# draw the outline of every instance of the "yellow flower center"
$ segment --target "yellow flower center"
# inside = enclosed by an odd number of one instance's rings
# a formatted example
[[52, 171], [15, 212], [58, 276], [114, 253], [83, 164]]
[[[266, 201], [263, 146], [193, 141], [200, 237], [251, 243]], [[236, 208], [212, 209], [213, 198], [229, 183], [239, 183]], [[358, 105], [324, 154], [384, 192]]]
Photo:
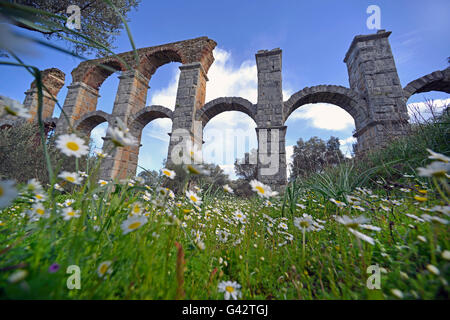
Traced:
[[135, 205], [133, 209], [134, 214], [135, 213], [139, 213], [140, 211], [140, 207], [137, 205]]
[[42, 199], [43, 198], [42, 195], [37, 194], [35, 197], [38, 199]]
[[71, 150], [74, 151], [78, 151], [80, 147], [79, 146], [76, 142], [70, 141], [68, 143], [67, 141], [66, 147]]
[[426, 197], [416, 196], [418, 195], [414, 196], [414, 199], [420, 202], [424, 202], [428, 200], [427, 199]]
[[234, 287], [230, 286], [226, 286], [225, 290], [230, 293], [234, 292], [235, 291]]
[[106, 272], [108, 268], [108, 265], [107, 264], [103, 264], [100, 268], [100, 270], [99, 270], [101, 274], [107, 273]]
[[41, 208], [37, 208], [39, 209], [36, 209], [36, 213], [40, 215], [43, 215], [45, 212], [45, 210]]
[[195, 196], [191, 195], [190, 198], [193, 202], [197, 202], [197, 198]]
[[262, 194], [266, 193], [265, 192], [264, 188], [263, 188], [260, 186], [256, 186], [255, 189], [257, 190]]
[[13, 110], [13, 109], [8, 106], [5, 106], [5, 111], [9, 114], [15, 116], [19, 115], [17, 114], [19, 113]]
[[301, 227], [305, 228], [309, 226], [309, 222], [307, 221], [301, 221], [300, 224]]
[[67, 176], [65, 179], [70, 182], [74, 183], [75, 182], [75, 178], [71, 176]]
[[75, 216], [75, 212], [73, 211], [71, 211], [66, 214], [69, 216]]
[[166, 176], [170, 177], [171, 175], [172, 174], [168, 171], [167, 170], [163, 170], [163, 172]]
[[132, 230], [133, 230], [137, 228], [141, 225], [141, 222], [135, 222], [131, 224], [127, 227]]
[[190, 173], [195, 174], [200, 174], [200, 171], [196, 169], [196, 168], [191, 165], [188, 165], [187, 167]]

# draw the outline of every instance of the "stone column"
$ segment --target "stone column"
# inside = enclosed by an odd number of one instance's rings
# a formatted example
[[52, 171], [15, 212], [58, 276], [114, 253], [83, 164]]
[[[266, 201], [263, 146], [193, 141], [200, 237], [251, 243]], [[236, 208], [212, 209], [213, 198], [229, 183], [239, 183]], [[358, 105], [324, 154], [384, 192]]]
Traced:
[[182, 154], [183, 147], [189, 142], [193, 142], [200, 150], [202, 145], [202, 139], [203, 129], [201, 121], [195, 121], [195, 112], [204, 105], [205, 101], [207, 75], [200, 62], [196, 62], [180, 66], [181, 71], [178, 85], [175, 109], [173, 113], [172, 132], [170, 136], [167, 164], [179, 164], [177, 159], [172, 159], [177, 153]]
[[273, 190], [282, 191], [287, 182], [285, 142], [285, 138], [287, 126], [274, 126], [270, 127], [256, 127], [258, 143], [257, 179], [262, 182], [271, 186]]
[[375, 34], [355, 36], [344, 60], [347, 65], [351, 89], [357, 92], [366, 100], [368, 117], [359, 125], [359, 129], [354, 135], [358, 140], [358, 152], [363, 152], [373, 148], [385, 145], [392, 138], [406, 134], [408, 127], [408, 114], [403, 92], [398, 75], [388, 38], [391, 33], [384, 30], [380, 30]]
[[286, 127], [283, 122], [284, 117], [283, 110], [282, 79], [282, 50], [278, 48], [269, 51], [265, 50], [258, 51], [256, 55], [256, 59], [258, 74], [258, 98], [257, 105], [256, 120], [258, 127], [256, 128], [258, 140], [258, 153], [257, 176], [258, 180], [268, 185], [277, 190], [282, 189], [286, 183], [286, 164], [285, 141]]
[[[43, 90], [43, 101], [42, 118], [43, 120], [51, 118], [53, 114], [56, 102], [55, 100], [60, 90], [63, 86], [65, 82], [65, 74], [57, 68], [52, 68], [41, 71], [42, 82], [44, 86], [48, 89], [48, 93], [44, 87]], [[30, 89], [25, 92], [25, 99], [23, 103], [24, 107], [28, 109], [31, 115], [30, 121], [37, 121], [38, 97], [38, 91], [36, 87], [36, 83], [37, 82], [33, 81], [30, 87]]]
[[[121, 119], [125, 124], [129, 125], [129, 121], [132, 116], [145, 107], [147, 96], [149, 79], [145, 77], [137, 70], [124, 71], [119, 77], [120, 81], [114, 104], [112, 115], [113, 122], [117, 118]], [[139, 132], [136, 137], [139, 145], [116, 148], [106, 135], [103, 146], [103, 152], [110, 154], [102, 163], [100, 170], [100, 175], [102, 179], [107, 180], [116, 178], [123, 179], [133, 177], [136, 175], [141, 136], [141, 132]], [[115, 126], [115, 123], [109, 125]]]
[[68, 91], [63, 107], [64, 114], [62, 111], [57, 123], [56, 133], [59, 134], [70, 132], [70, 127], [85, 114], [96, 110], [97, 103], [99, 95], [98, 90], [82, 82], [75, 82], [67, 87]]

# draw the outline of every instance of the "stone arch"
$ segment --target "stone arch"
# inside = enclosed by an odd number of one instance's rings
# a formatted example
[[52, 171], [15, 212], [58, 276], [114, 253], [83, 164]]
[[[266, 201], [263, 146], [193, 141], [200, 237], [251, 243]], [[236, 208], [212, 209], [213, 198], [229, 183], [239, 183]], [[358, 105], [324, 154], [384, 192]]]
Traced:
[[[115, 57], [109, 57], [105, 58], [98, 59], [81, 62], [72, 72], [72, 78], [74, 83], [81, 82], [87, 85], [96, 90], [98, 90], [102, 84], [113, 72], [113, 70], [118, 71], [126, 71], [126, 66], [120, 60]], [[102, 65], [111, 68], [109, 69], [102, 67]]]
[[283, 124], [287, 120], [290, 114], [302, 105], [313, 103], [328, 103], [336, 105], [340, 107], [349, 113], [355, 121], [356, 131], [368, 120], [368, 111], [364, 100], [359, 94], [348, 88], [342, 86], [328, 85], [317, 85], [319, 86], [307, 87], [293, 94], [284, 104], [284, 119]]
[[149, 80], [158, 67], [170, 62], [178, 62], [185, 64], [196, 62], [200, 62], [206, 73], [214, 60], [212, 52], [217, 43], [206, 37], [200, 37], [198, 38], [175, 42], [157, 46], [138, 49], [136, 51], [139, 57], [139, 64], [137, 65], [134, 51], [125, 52], [114, 56], [102, 58], [81, 62], [78, 67], [72, 71], [72, 76], [73, 82], [82, 82], [97, 90], [101, 85], [105, 79], [111, 75], [114, 71], [103, 68], [101, 65], [105, 65], [117, 71], [126, 71], [128, 67], [139, 71], [145, 77]]
[[439, 91], [447, 93], [450, 93], [450, 67], [446, 69], [439, 71], [435, 71], [427, 75], [421, 77], [407, 84], [403, 90], [405, 99], [406, 102], [413, 94], [418, 93], [433, 91]]
[[137, 137], [140, 137], [142, 130], [147, 124], [154, 120], [162, 118], [168, 118], [172, 120], [173, 115], [173, 111], [163, 106], [157, 105], [153, 105], [144, 108], [130, 118], [129, 123], [129, 127], [132, 134]]
[[74, 129], [81, 133], [85, 134], [85, 135], [89, 136], [92, 130], [98, 125], [105, 122], [111, 123], [111, 115], [103, 111], [97, 110], [96, 111], [90, 112], [85, 114], [78, 120], [74, 123]]
[[197, 110], [196, 115], [197, 120], [202, 122], [203, 128], [214, 117], [221, 113], [228, 111], [239, 111], [244, 113], [251, 117], [256, 123], [256, 106], [249, 101], [243, 98], [239, 97], [222, 97], [213, 100], [205, 104], [201, 109]]

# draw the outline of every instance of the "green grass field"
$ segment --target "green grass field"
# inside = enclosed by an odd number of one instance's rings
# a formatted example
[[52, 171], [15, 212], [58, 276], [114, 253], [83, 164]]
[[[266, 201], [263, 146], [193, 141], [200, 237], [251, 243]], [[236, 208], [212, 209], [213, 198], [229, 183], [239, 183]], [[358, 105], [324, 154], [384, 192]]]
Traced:
[[[358, 188], [344, 197], [345, 201], [334, 201], [307, 189], [298, 190], [295, 200], [277, 196], [267, 199], [256, 196], [250, 199], [239, 198], [225, 192], [203, 196], [202, 190], [192, 190], [195, 197], [175, 196], [165, 188], [149, 188], [136, 181], [120, 184], [109, 183], [104, 185], [87, 178], [70, 193], [55, 190], [43, 191], [37, 183], [19, 188], [20, 192], [13, 205], [0, 212], [0, 299], [219, 299], [230, 298], [255, 299], [449, 299], [450, 254], [448, 218], [449, 210], [442, 200], [448, 180], [445, 176], [428, 184], [410, 175], [399, 180], [409, 188]], [[344, 215], [353, 218], [364, 216], [367, 221], [346, 219], [342, 221]], [[64, 188], [69, 182], [60, 180], [59, 184]]]

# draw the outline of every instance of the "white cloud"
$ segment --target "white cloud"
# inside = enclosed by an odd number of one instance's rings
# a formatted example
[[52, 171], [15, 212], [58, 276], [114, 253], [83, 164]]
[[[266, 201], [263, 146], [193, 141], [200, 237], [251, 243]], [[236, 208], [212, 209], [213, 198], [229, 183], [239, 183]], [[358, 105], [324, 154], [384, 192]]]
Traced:
[[167, 134], [171, 132], [172, 125], [172, 121], [170, 119], [166, 118], [161, 118], [153, 121], [146, 127], [144, 128], [143, 135], [144, 135], [149, 138], [153, 138], [162, 141], [166, 142], [168, 144], [170, 139], [169, 135]]
[[355, 137], [351, 136], [344, 139], [341, 139], [339, 140], [340, 144], [340, 148], [345, 157], [350, 158], [351, 158], [351, 154], [353, 150], [353, 144], [357, 142], [357, 140]]
[[108, 125], [105, 121], [105, 123], [100, 124], [94, 128], [91, 132], [90, 138], [93, 142], [95, 150], [101, 150], [103, 145], [103, 141], [102, 137], [105, 137]]
[[[412, 122], [419, 120], [429, 119], [432, 115], [432, 111], [430, 108], [430, 104], [425, 101], [421, 102], [411, 103], [407, 105], [409, 117]], [[437, 99], [430, 101], [433, 108], [433, 113], [441, 113], [445, 107], [450, 106], [450, 98], [446, 99]]]
[[354, 120], [350, 114], [340, 107], [332, 104], [324, 103], [318, 103], [314, 104], [307, 104], [302, 106], [295, 111], [289, 116], [288, 120], [296, 120], [300, 119], [305, 120], [310, 120], [310, 125], [316, 128], [321, 129], [331, 130], [338, 131], [346, 130], [354, 126]]

